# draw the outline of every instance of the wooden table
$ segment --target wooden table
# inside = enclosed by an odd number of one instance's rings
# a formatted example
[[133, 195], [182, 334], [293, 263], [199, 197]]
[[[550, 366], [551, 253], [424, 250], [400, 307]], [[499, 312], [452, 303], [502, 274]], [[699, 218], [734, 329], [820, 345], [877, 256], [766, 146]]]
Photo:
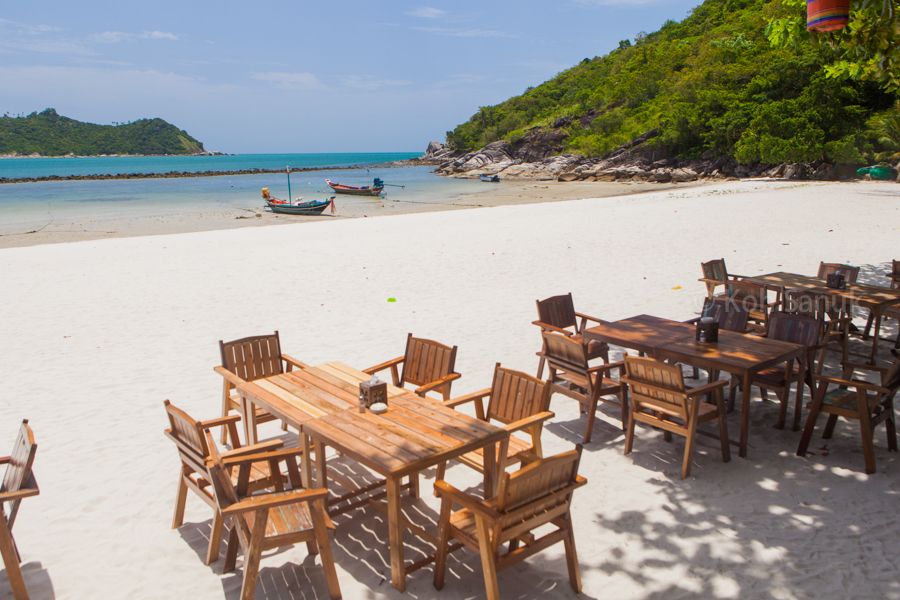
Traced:
[[754, 375], [763, 369], [785, 362], [788, 375], [792, 372], [794, 360], [798, 361], [799, 371], [796, 406], [801, 406], [805, 363], [801, 358], [807, 350], [806, 346], [721, 330], [716, 343], [700, 343], [695, 340], [695, 325], [645, 315], [641, 315], [624, 320], [602, 324], [586, 329], [584, 333], [585, 337], [636, 350], [659, 360], [671, 360], [711, 370], [714, 378], [717, 371], [724, 371], [741, 377], [743, 382], [739, 453], [742, 458], [746, 456], [748, 443], [750, 387]]
[[[404, 562], [403, 526], [435, 544], [435, 536], [405, 521], [401, 512], [401, 490], [407, 488], [413, 497], [418, 496], [418, 472], [484, 446], [499, 445], [498, 453], [485, 451], [485, 497], [491, 497], [499, 474], [504, 470], [508, 435], [503, 429], [443, 406], [435, 400], [420, 397], [401, 388], [388, 385], [388, 411], [380, 414], [358, 412], [358, 383], [370, 379], [368, 375], [340, 363], [329, 363], [238, 385], [237, 390], [245, 402], [259, 405], [300, 430], [301, 446], [305, 451], [303, 455], [303, 485], [311, 485], [310, 440], [315, 444], [315, 480], [320, 487], [327, 487], [329, 478], [352, 491], [329, 502], [329, 512], [333, 517], [367, 503], [383, 509], [379, 501], [386, 497], [391, 559], [392, 584], [398, 590], [405, 591], [405, 575], [429, 563], [430, 558], [408, 566]], [[385, 480], [356, 489], [335, 474], [329, 475], [325, 458], [325, 446], [329, 446], [383, 476]], [[407, 486], [402, 485], [402, 477], [410, 477]], [[377, 493], [383, 485], [386, 491]]]
[[894, 290], [884, 287], [861, 284], [849, 284], [843, 289], [828, 288], [824, 279], [791, 273], [779, 272], [751, 277], [744, 280], [775, 289], [798, 289], [812, 294], [838, 299], [843, 303], [847, 302], [869, 309], [874, 317], [874, 330], [871, 354], [869, 358], [869, 364], [875, 365], [878, 343], [880, 339], [880, 324], [885, 311], [900, 302], [900, 290]]

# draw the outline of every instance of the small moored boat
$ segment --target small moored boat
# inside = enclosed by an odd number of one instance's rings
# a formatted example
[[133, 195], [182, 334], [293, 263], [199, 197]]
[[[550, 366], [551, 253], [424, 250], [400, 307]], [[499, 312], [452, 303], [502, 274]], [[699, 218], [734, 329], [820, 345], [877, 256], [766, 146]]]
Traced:
[[499, 175], [495, 174], [496, 175], [479, 175], [480, 180], [483, 182], [495, 183], [499, 183], [500, 181]]
[[332, 182], [328, 179], [326, 179], [326, 183], [337, 193], [355, 195], [361, 195], [376, 196], [380, 195], [385, 185], [381, 179], [375, 178], [372, 186], [359, 187], [349, 186]]
[[331, 205], [331, 212], [334, 213], [333, 197], [327, 200], [321, 201], [314, 200], [305, 202], [291, 203], [290, 201], [282, 200], [270, 196], [269, 192], [267, 188], [262, 188], [262, 196], [268, 206], [274, 213], [296, 215], [320, 215]]

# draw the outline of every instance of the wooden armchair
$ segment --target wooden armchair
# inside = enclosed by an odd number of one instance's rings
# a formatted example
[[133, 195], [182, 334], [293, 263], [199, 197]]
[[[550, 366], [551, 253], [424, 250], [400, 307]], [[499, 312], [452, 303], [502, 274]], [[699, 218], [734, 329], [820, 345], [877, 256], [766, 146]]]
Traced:
[[[238, 414], [201, 422], [197, 421], [165, 399], [165, 406], [171, 429], [165, 430], [165, 435], [175, 443], [181, 462], [175, 510], [171, 529], [176, 529], [182, 525], [188, 490], [192, 491], [212, 508], [214, 512], [206, 563], [210, 564], [218, 559], [224, 522], [207, 479], [206, 462], [212, 454], [203, 430], [215, 427], [227, 428], [233, 440], [238, 440], [236, 423], [241, 419]], [[270, 488], [284, 490], [284, 479], [278, 469], [279, 454], [272, 453], [268, 461], [253, 464], [246, 485], [249, 492]], [[280, 449], [283, 444], [280, 440], [272, 440], [251, 446], [242, 447], [238, 444], [231, 450], [221, 454], [226, 461], [250, 454], [260, 454]], [[236, 484], [238, 473], [229, 465], [227, 469]], [[292, 469], [298, 469], [295, 462]]]
[[[900, 385], [900, 357], [887, 368], [881, 368], [845, 362], [842, 379], [817, 375], [818, 391], [810, 406], [810, 410], [797, 452], [797, 456], [805, 456], [818, 416], [822, 413], [830, 415], [822, 436], [826, 439], [831, 438], [838, 416], [859, 421], [866, 473], [876, 473], [873, 443], [874, 428], [883, 421], [886, 425], [887, 442], [889, 450], [897, 451], [896, 429], [893, 399]], [[880, 374], [880, 385], [852, 378], [855, 368]], [[838, 386], [828, 392], [829, 384]]]
[[781, 294], [777, 292], [775, 302], [768, 302], [768, 290], [765, 286], [746, 281], [736, 281], [729, 284], [727, 295], [731, 302], [749, 313], [749, 321], [764, 327], [769, 317], [769, 313], [781, 305]]
[[[815, 374], [821, 374], [824, 364], [825, 352], [829, 350], [840, 353], [842, 363], [847, 362], [848, 358], [848, 345], [851, 317], [847, 316], [838, 316], [840, 311], [833, 309], [833, 302], [830, 297], [813, 294], [800, 290], [793, 290], [787, 289], [784, 293], [784, 301], [783, 308], [784, 312], [806, 316], [823, 320], [819, 344], [820, 348], [818, 357], [816, 361]], [[837, 348], [831, 345], [837, 343]]]
[[[543, 423], [555, 415], [548, 411], [549, 399], [549, 386], [541, 380], [521, 372], [503, 368], [497, 362], [495, 369], [491, 388], [472, 393], [458, 398], [446, 401], [442, 404], [455, 408], [474, 401], [476, 415], [478, 419], [488, 422], [492, 420], [499, 421], [510, 434], [507, 449], [506, 464], [510, 465], [522, 461], [523, 455], [527, 454], [542, 457], [541, 435]], [[485, 475], [489, 476], [484, 467], [483, 449], [478, 449], [455, 459]], [[436, 480], [443, 480], [446, 467], [446, 462], [438, 466]], [[528, 434], [528, 441], [511, 434], [515, 432], [524, 432]], [[484, 406], [484, 398], [489, 398], [486, 412]], [[485, 490], [492, 489], [492, 485], [486, 485]]]
[[22, 499], [38, 495], [39, 491], [32, 469], [37, 447], [27, 419], [23, 421], [10, 456], [0, 458], [0, 464], [6, 464], [6, 469], [0, 488], [0, 550], [14, 600], [28, 600], [29, 598], [20, 566], [21, 559], [12, 534], [12, 530]]
[[[685, 386], [680, 365], [671, 365], [650, 358], [626, 356], [624, 360], [626, 373], [621, 379], [630, 387], [631, 409], [631, 418], [628, 429], [624, 454], [629, 454], [633, 446], [635, 423], [639, 421], [664, 430], [665, 441], [671, 441], [671, 432], [684, 436], [686, 441], [682, 470], [682, 480], [690, 475], [692, 459], [699, 425], [716, 420], [719, 430], [718, 434], [724, 462], [730, 462], [730, 452], [722, 391], [728, 381], [720, 380], [693, 389]], [[701, 402], [702, 396], [714, 391], [715, 404]]]
[[[281, 451], [281, 458], [287, 460], [292, 490], [259, 493], [247, 496], [251, 468], [257, 462], [270, 460], [271, 453], [248, 455], [226, 461], [217, 452], [210, 431], [206, 428], [205, 433], [211, 454], [207, 464], [207, 473], [219, 509], [226, 520], [229, 530], [228, 544], [223, 572], [231, 572], [235, 569], [238, 550], [242, 548], [244, 557], [241, 600], [253, 600], [262, 551], [306, 542], [309, 553], [320, 555], [330, 597], [334, 600], [342, 598], [335, 568], [327, 528], [332, 524], [326, 513], [325, 502], [328, 495], [328, 489], [302, 490], [298, 471], [290, 468], [298, 451]], [[228, 465], [237, 467], [239, 471], [237, 486], [228, 472]]]
[[701, 263], [703, 277], [698, 280], [706, 284], [709, 299], [715, 297], [715, 291], [718, 286], [725, 286], [725, 295], [729, 295], [727, 293], [731, 282], [738, 281], [745, 278], [745, 276], [728, 273], [725, 263], [724, 258]]
[[[889, 279], [890, 289], [900, 289], [900, 260], [892, 260], [892, 270], [886, 277]], [[888, 318], [900, 321], [900, 304], [892, 306], [883, 312], [883, 318]], [[864, 332], [863, 339], [868, 339], [874, 320], [874, 313], [870, 312]], [[892, 352], [896, 357], [898, 348], [900, 350], [900, 326], [898, 326], [898, 333]]]
[[[813, 376], [815, 372], [814, 356], [819, 349], [823, 323], [821, 319], [776, 310], [770, 316], [765, 337], [795, 344], [805, 345], [808, 352], [798, 361], [804, 361], [797, 369], [793, 369], [788, 377], [786, 365], [781, 364], [761, 370], [752, 378], [751, 385], [759, 387], [764, 398], [768, 389], [776, 393], [781, 404], [776, 428], [784, 428], [791, 385], [795, 382], [801, 387], [798, 391], [798, 397], [802, 395], [802, 385], [806, 382], [812, 396], [815, 392]], [[742, 386], [742, 379], [737, 376], [732, 376], [729, 400], [733, 405], [736, 389]], [[802, 402], [798, 401], [795, 405], [793, 427], [795, 431], [800, 429]], [[741, 390], [749, 395], [750, 390]]]
[[[695, 325], [702, 317], [712, 317], [718, 322], [719, 329], [741, 333], [747, 332], [748, 326], [749, 312], [728, 297], [717, 297], [704, 299], [704, 304], [701, 311], [701, 315], [684, 322]], [[693, 378], [698, 379], [698, 368], [693, 366]]]
[[[452, 382], [462, 376], [454, 371], [457, 351], [457, 346], [450, 347], [431, 340], [413, 337], [410, 332], [407, 339], [405, 355], [364, 370], [368, 374], [375, 374], [390, 368], [393, 385], [401, 387], [408, 383], [416, 386], [415, 393], [424, 398], [429, 391], [442, 394], [444, 400], [449, 399]], [[402, 364], [402, 370], [398, 371], [398, 366]]]
[[853, 266], [837, 263], [828, 263], [820, 262], [816, 278], [826, 279], [827, 275], [837, 273], [843, 274], [847, 283], [856, 283], [860, 268], [857, 266]]
[[[547, 331], [542, 331], [544, 350], [539, 354], [549, 364], [549, 376], [547, 382], [549, 386], [549, 394], [561, 393], [579, 401], [583, 412], [587, 412], [587, 422], [582, 443], [590, 442], [599, 399], [620, 406], [621, 416], [623, 431], [628, 422], [628, 406], [625, 400], [624, 389], [620, 382], [611, 379], [612, 369], [621, 369], [623, 363], [619, 362], [593, 367], [589, 367], [586, 347], [580, 342], [566, 336]], [[616, 400], [609, 399], [609, 396], [615, 396]]]
[[[579, 444], [574, 450], [544, 459], [533, 458], [517, 472], [502, 474], [497, 496], [484, 501], [472, 497], [443, 481], [435, 481], [435, 488], [442, 500], [434, 575], [434, 585], [437, 590], [443, 589], [449, 541], [451, 537], [480, 554], [488, 600], [500, 600], [497, 573], [560, 541], [564, 542], [570, 587], [577, 592], [581, 591], [580, 571], [577, 556], [570, 510], [574, 490], [586, 484], [587, 480], [577, 474], [582, 448]], [[544, 525], [553, 525], [556, 529], [537, 539], [529, 532]], [[500, 545], [509, 542], [508, 551], [500, 556]], [[451, 514], [453, 502], [463, 509]]]
[[[248, 418], [245, 405], [239, 395], [231, 393], [238, 384], [293, 370], [293, 367], [304, 368], [308, 365], [282, 353], [278, 331], [273, 334], [247, 337], [229, 342], [219, 341], [222, 363], [221, 367], [215, 367], [215, 371], [223, 377], [222, 417], [227, 416], [233, 409], [241, 413], [247, 444], [254, 444], [257, 440], [257, 433], [252, 420]], [[255, 424], [276, 420], [277, 418], [258, 406], [255, 410]], [[227, 428], [222, 428], [221, 443], [226, 443]], [[238, 442], [233, 439], [232, 446]]]
[[[567, 294], [536, 301], [539, 319], [532, 324], [539, 326], [542, 331], [552, 331], [569, 337], [586, 345], [588, 360], [602, 358], [604, 363], [609, 363], [609, 346], [604, 342], [593, 340], [585, 340], [582, 336], [588, 322], [602, 323], [602, 320], [575, 311], [572, 294]], [[541, 356], [537, 373], [537, 379], [542, 378], [545, 361]]]

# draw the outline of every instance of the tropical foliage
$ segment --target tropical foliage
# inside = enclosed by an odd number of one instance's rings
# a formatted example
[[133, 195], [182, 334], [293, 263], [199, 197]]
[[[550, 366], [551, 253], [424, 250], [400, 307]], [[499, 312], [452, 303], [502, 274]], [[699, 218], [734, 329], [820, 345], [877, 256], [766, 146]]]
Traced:
[[134, 154], [151, 155], [174, 154], [190, 154], [203, 151], [203, 145], [184, 131], [160, 119], [143, 119], [126, 124], [112, 125], [100, 125], [80, 122], [57, 114], [53, 108], [23, 117], [0, 116], [0, 154], [18, 153], [23, 154], [37, 153], [46, 156], [61, 156], [69, 153], [86, 156], [105, 154]]
[[515, 144], [533, 134], [534, 128], [553, 129], [566, 134], [562, 150], [598, 157], [651, 130], [658, 129], [660, 134], [647, 143], [679, 157], [728, 156], [745, 163], [826, 160], [833, 162], [862, 162], [875, 141], [867, 132], [866, 121], [892, 106], [896, 97], [875, 81], [852, 79], [845, 73], [824, 73], [823, 67], [838, 58], [832, 47], [800, 39], [794, 46], [773, 46], [766, 34], [767, 26], [789, 0], [707, 0], [681, 22], [667, 21], [658, 32], [638, 35], [603, 57], [587, 58], [548, 81], [496, 106], [483, 107], [467, 121], [446, 134], [449, 147], [468, 151], [503, 138]]

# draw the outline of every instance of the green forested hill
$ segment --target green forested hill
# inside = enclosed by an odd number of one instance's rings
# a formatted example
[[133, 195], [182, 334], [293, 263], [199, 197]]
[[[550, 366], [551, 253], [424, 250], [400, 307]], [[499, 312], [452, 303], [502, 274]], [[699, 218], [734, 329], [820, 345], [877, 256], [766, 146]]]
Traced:
[[712, 155], [735, 157], [742, 163], [827, 160], [833, 162], [858, 162], [862, 155], [878, 149], [876, 140], [867, 133], [866, 120], [894, 105], [895, 97], [880, 90], [877, 84], [826, 78], [821, 68], [833, 58], [827, 46], [806, 46], [794, 51], [771, 47], [765, 33], [770, 12], [780, 7], [780, 0], [707, 0], [681, 22], [667, 21], [659, 31], [620, 42], [619, 48], [605, 56], [586, 59], [548, 81], [496, 106], [482, 107], [470, 120], [447, 133], [447, 145], [458, 150], [471, 150], [500, 139], [509, 140], [515, 147], [542, 131], [555, 131], [562, 140], [555, 149], [598, 157], [657, 127], [660, 133], [649, 143], [669, 155], [688, 159]]
[[70, 153], [86, 156], [104, 154], [135, 154], [150, 155], [173, 154], [190, 154], [203, 151], [203, 145], [185, 132], [161, 119], [143, 119], [122, 125], [100, 125], [80, 122], [57, 114], [54, 109], [49, 108], [39, 113], [33, 113], [25, 117], [11, 117], [7, 115], [0, 118], [0, 154], [18, 153], [23, 154], [37, 153], [46, 156], [58, 156]]

